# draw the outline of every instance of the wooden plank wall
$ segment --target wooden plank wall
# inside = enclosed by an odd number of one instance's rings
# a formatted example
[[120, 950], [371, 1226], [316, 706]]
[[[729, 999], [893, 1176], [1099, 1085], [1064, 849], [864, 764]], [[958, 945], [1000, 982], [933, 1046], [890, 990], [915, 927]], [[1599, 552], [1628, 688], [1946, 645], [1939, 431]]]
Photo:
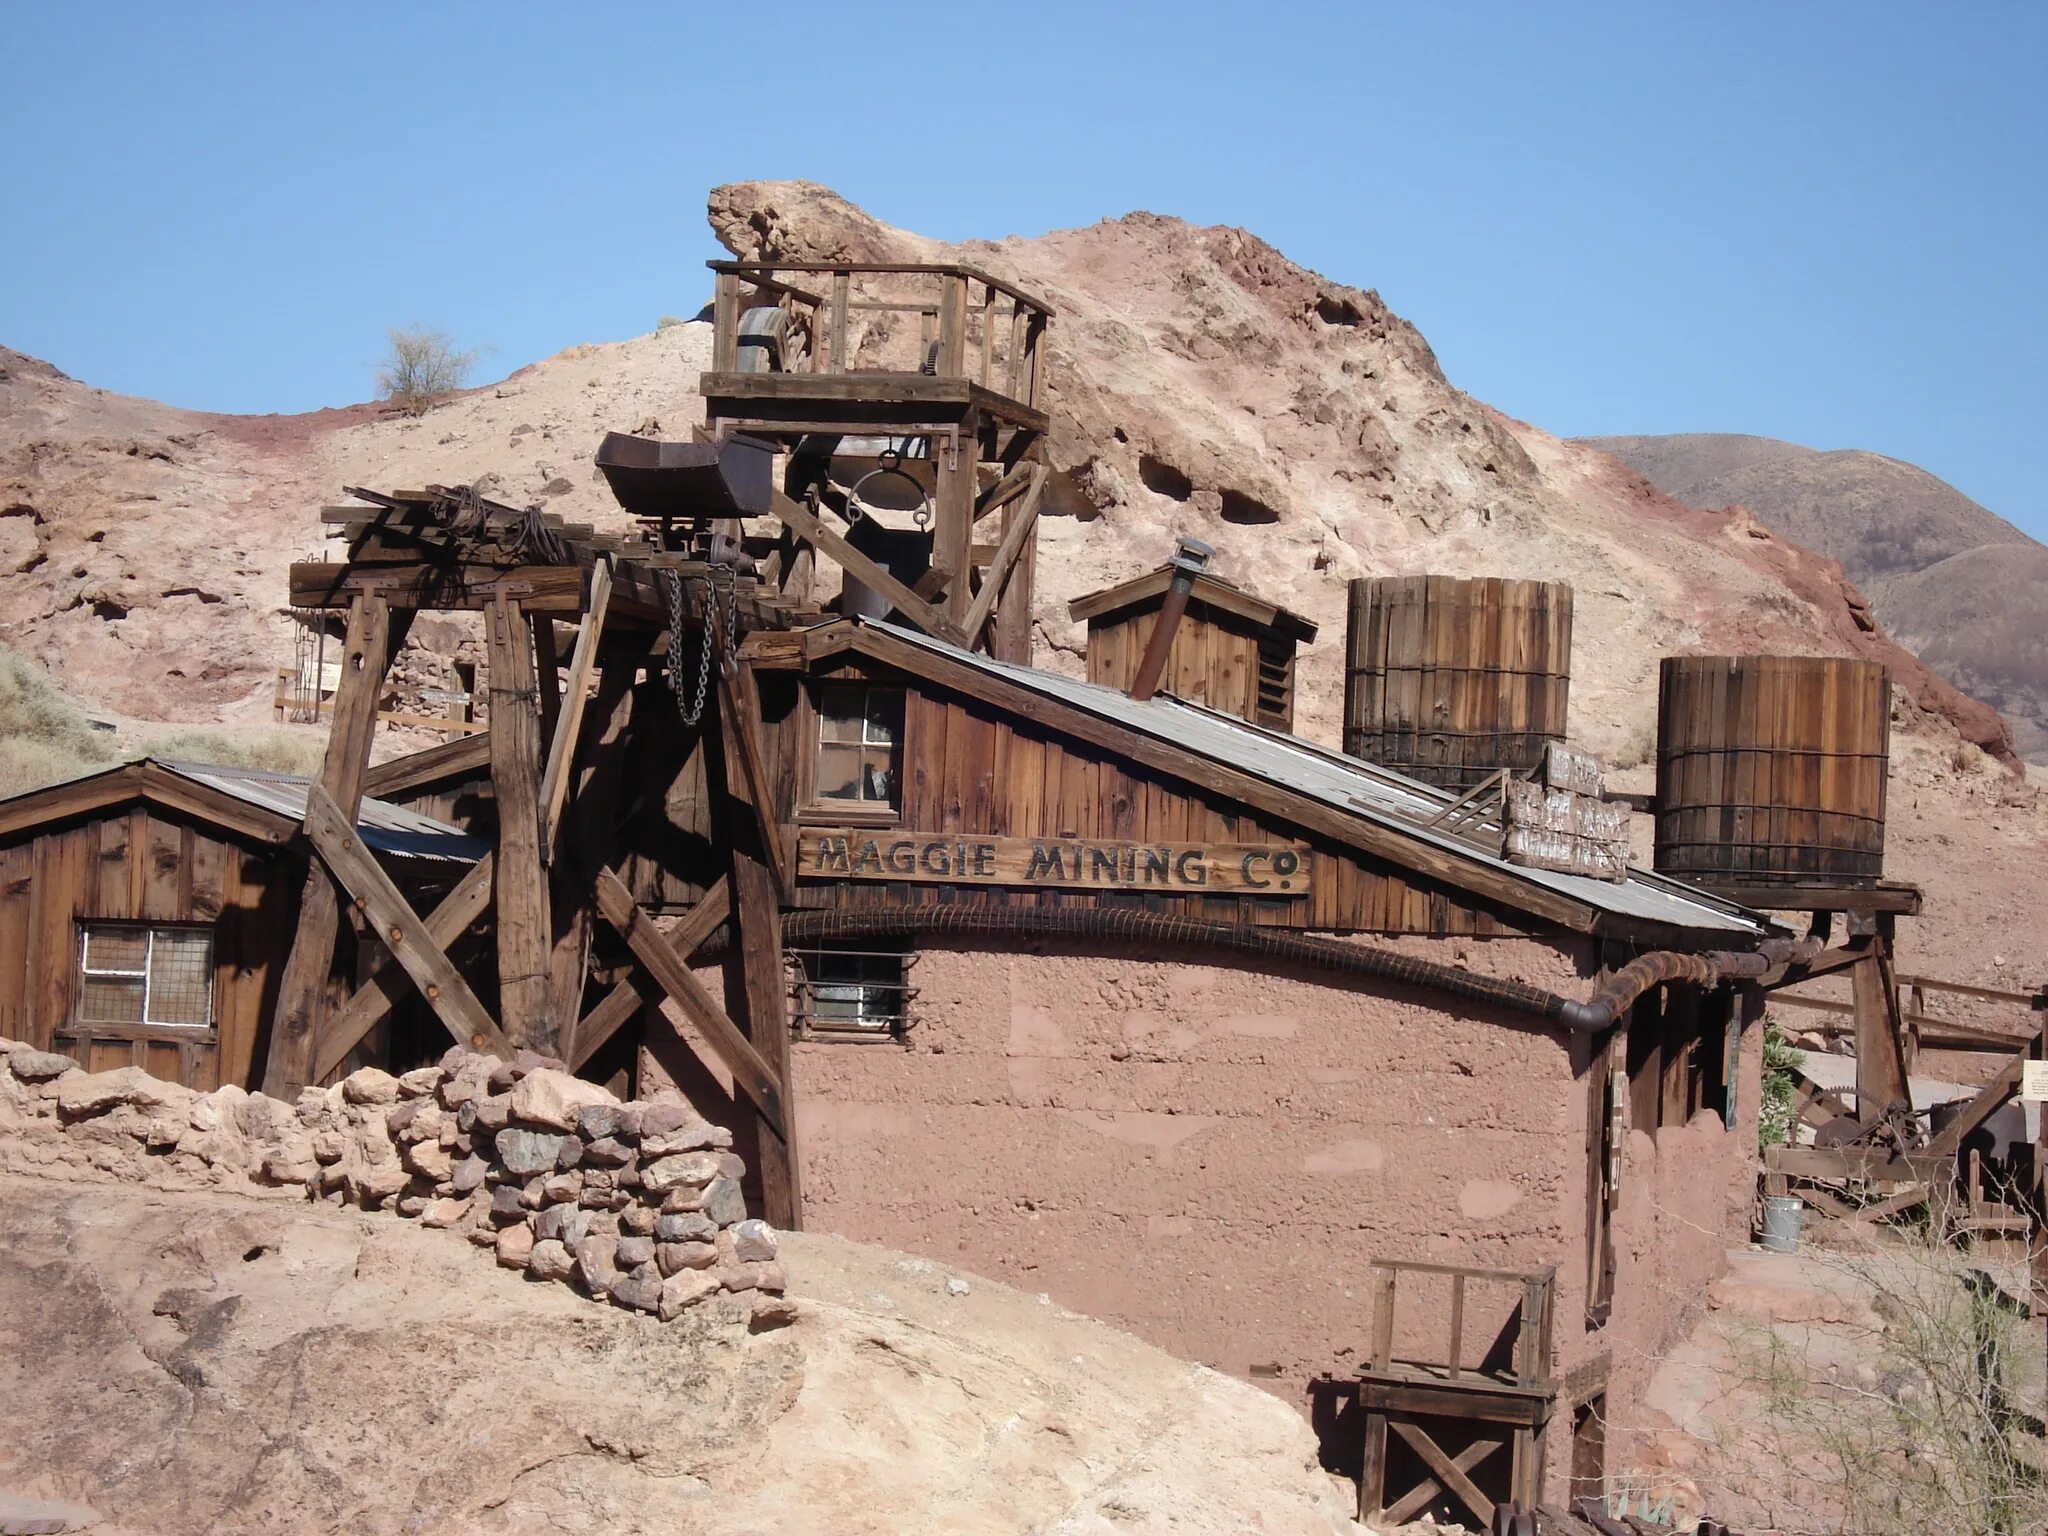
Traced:
[[[1283, 824], [1153, 776], [1087, 746], [1003, 717], [970, 699], [911, 679], [906, 691], [902, 831], [917, 833], [983, 833], [1001, 836], [1064, 836], [1158, 842], [1309, 845], [1313, 894], [1304, 901], [1278, 902], [1253, 897], [971, 888], [892, 882], [804, 883], [799, 901], [812, 907], [869, 907], [946, 901], [1058, 907], [1127, 906], [1179, 916], [1309, 930], [1492, 936], [1521, 932], [1510, 917], [1413, 874], [1300, 834]], [[766, 744], [785, 820], [793, 814], [794, 786], [815, 733], [807, 703], [785, 697], [779, 710], [771, 696]]]
[[[1165, 692], [1253, 722], [1258, 718], [1258, 637], [1242, 624], [1226, 626], [1200, 600], [1192, 600], [1173, 639], [1159, 687]], [[1140, 610], [1123, 610], [1090, 624], [1087, 650], [1088, 680], [1127, 692], [1157, 625], [1158, 607]]]
[[[249, 849], [160, 811], [134, 807], [0, 847], [0, 1035], [78, 1054], [91, 1071], [138, 1064], [158, 1075], [207, 1090], [226, 1080], [251, 1085], [259, 1033], [290, 936], [296, 865], [269, 849]], [[214, 1035], [172, 1034], [140, 1039], [116, 1026], [95, 1026], [87, 1037], [73, 1032], [71, 1015], [77, 972], [77, 923], [90, 920], [215, 923]]]

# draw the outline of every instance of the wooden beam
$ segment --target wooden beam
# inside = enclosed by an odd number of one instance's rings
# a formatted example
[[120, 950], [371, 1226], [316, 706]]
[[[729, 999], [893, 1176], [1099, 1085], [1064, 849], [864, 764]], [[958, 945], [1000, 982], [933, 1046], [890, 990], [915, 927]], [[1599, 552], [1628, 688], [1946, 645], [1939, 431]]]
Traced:
[[[767, 867], [737, 842], [732, 846], [731, 883], [737, 925], [736, 966], [728, 967], [728, 1005], [739, 1002], [739, 1016], [748, 1038], [779, 1082], [789, 1082], [789, 1028], [778, 897]], [[763, 1134], [756, 1141], [756, 1170], [760, 1181], [763, 1217], [785, 1231], [801, 1229], [802, 1196], [794, 1108], [785, 1101], [783, 1125], [778, 1128], [762, 1115]]]
[[1014, 463], [992, 487], [977, 498], [973, 518], [977, 522], [1001, 508], [1025, 492], [1032, 482], [1036, 461]]
[[[661, 985], [638, 970], [615, 985], [610, 993], [579, 1022], [568, 1059], [573, 1069], [580, 1069], [647, 1001], [658, 1001]], [[680, 922], [654, 925], [686, 966], [695, 952], [731, 914], [728, 879], [722, 875]]]
[[[263, 1081], [264, 1093], [287, 1101], [315, 1079], [310, 1074], [314, 1042], [323, 1022], [339, 920], [339, 905], [333, 881], [319, 865], [309, 863], [300, 903], [295, 938], [281, 978]], [[376, 703], [391, 654], [391, 614], [382, 596], [357, 596], [352, 602], [341, 662], [342, 673], [322, 771], [316, 788], [337, 807], [351, 828], [358, 810], [375, 726]]]
[[873, 560], [853, 547], [805, 507], [778, 492], [771, 507], [778, 518], [872, 589], [885, 596], [907, 621], [928, 633], [965, 648], [968, 644], [964, 631], [943, 612], [921, 598]]
[[751, 809], [766, 868], [773, 882], [776, 897], [782, 904], [792, 904], [796, 896], [792, 854], [777, 813], [760, 735], [761, 707], [756, 680], [749, 665], [732, 662], [726, 644], [720, 644], [718, 673], [720, 734], [729, 761], [737, 758], [737, 783], [728, 771], [728, 787], [738, 789]]
[[[371, 1030], [384, 1021], [407, 985], [407, 973], [389, 949], [376, 961], [369, 976], [342, 1008], [326, 1020], [315, 1045], [311, 1077], [316, 1083], [331, 1073]], [[493, 855], [487, 852], [439, 902], [424, 922], [428, 936], [436, 947], [446, 952], [491, 905]]]
[[1874, 944], [1852, 970], [1856, 1033], [1856, 1085], [1858, 1118], [1867, 1125], [1890, 1104], [1909, 1100], [1908, 1076], [1902, 1046], [1893, 1026], [1893, 1002], [1887, 1001], [1881, 949]]
[[552, 864], [570, 779], [573, 759], [598, 652], [611, 590], [611, 561], [602, 559], [592, 573], [590, 602], [573, 649], [569, 671], [543, 771], [541, 794], [541, 849], [544, 860]]
[[390, 799], [440, 781], [488, 774], [490, 749], [487, 730], [372, 765], [364, 776], [363, 793], [370, 797]]
[[511, 1045], [395, 885], [362, 844], [351, 823], [317, 784], [308, 788], [307, 831], [325, 866], [362, 910], [389, 951], [406, 970], [457, 1043], [510, 1058]]
[[[933, 507], [935, 520], [931, 570], [943, 583], [943, 610], [948, 618], [959, 625], [970, 649], [976, 642], [976, 632], [964, 622], [970, 605], [970, 547], [973, 539], [974, 497], [977, 463], [976, 422], [970, 417], [953, 440], [932, 440], [937, 467]], [[932, 592], [921, 580], [919, 591]]]
[[962, 626], [971, 643], [977, 643], [1015, 562], [1032, 536], [1047, 475], [1046, 467], [1041, 463], [1031, 465], [1030, 485], [1015, 516], [1006, 518], [1004, 532], [993, 559], [983, 577], [983, 584], [967, 611]]
[[1489, 1527], [1493, 1522], [1494, 1505], [1474, 1484], [1464, 1468], [1440, 1449], [1429, 1435], [1418, 1426], [1395, 1419], [1390, 1421], [1390, 1428], [1413, 1449], [1439, 1480], [1455, 1494], [1477, 1518], [1480, 1528]]
[[[1425, 1477], [1418, 1485], [1394, 1504], [1381, 1511], [1372, 1523], [1391, 1526], [1405, 1523], [1430, 1505], [1442, 1491], [1444, 1485], [1434, 1478]], [[1506, 1442], [1501, 1439], [1475, 1439], [1452, 1460], [1452, 1464], [1468, 1474], [1489, 1456], [1502, 1449]]]
[[519, 606], [510, 600], [495, 603], [484, 619], [488, 652], [493, 785], [499, 826], [495, 892], [499, 1001], [506, 1036], [514, 1043], [551, 1056], [560, 1055], [560, 1029], [553, 1014], [549, 983], [552, 934], [550, 891], [541, 856], [539, 710], [528, 624]]
[[617, 875], [607, 867], [595, 877], [595, 896], [600, 913], [616, 929], [640, 961], [698, 1029], [777, 1135], [786, 1137], [782, 1081], [672, 949]]
[[394, 607], [447, 610], [483, 610], [502, 599], [517, 601], [527, 612], [573, 615], [583, 611], [586, 573], [576, 566], [503, 567], [483, 565], [448, 566], [426, 563], [398, 566], [366, 566], [349, 563], [303, 562], [290, 566], [289, 601], [295, 607], [325, 609], [349, 606], [356, 597], [374, 594]]
[[1931, 1139], [1924, 1156], [1953, 1156], [1963, 1141], [2016, 1092], [2023, 1074], [2023, 1065], [2031, 1053], [2040, 1048], [2044, 1033], [2037, 1033], [2036, 1037], [2009, 1059], [2000, 1073], [1983, 1087], [1960, 1116]]

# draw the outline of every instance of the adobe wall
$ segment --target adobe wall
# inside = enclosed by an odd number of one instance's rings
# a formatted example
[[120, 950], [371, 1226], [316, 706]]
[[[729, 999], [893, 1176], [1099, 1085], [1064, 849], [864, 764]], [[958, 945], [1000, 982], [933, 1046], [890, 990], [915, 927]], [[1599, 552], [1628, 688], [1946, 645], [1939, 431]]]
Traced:
[[[1727, 1250], [1748, 1242], [1759, 1166], [1758, 1127], [1763, 1032], [1760, 1017], [1743, 1030], [1736, 1076], [1736, 1124], [1728, 1130], [1717, 1112], [1701, 1111], [1686, 1124], [1649, 1131], [1631, 1129], [1625, 1138], [1615, 1231], [1617, 1267], [1614, 1310], [1606, 1328], [1586, 1338], [1586, 1352], [1610, 1354], [1608, 1465], [1610, 1476], [1642, 1471], [1653, 1485], [1663, 1476], [1658, 1468], [1638, 1468], [1636, 1457], [1643, 1426], [1641, 1395], [1664, 1356], [1696, 1323], [1704, 1307], [1707, 1285], [1725, 1271]], [[1566, 1435], [1553, 1435], [1553, 1466]]]
[[[1323, 985], [1310, 974], [1164, 961], [1133, 950], [1086, 952], [1041, 942], [1015, 952], [924, 946], [912, 970], [917, 1023], [906, 1045], [797, 1043], [792, 1054], [807, 1225], [960, 1263], [1120, 1325], [1164, 1349], [1257, 1382], [1305, 1407], [1314, 1376], [1351, 1369], [1370, 1343], [1370, 1260], [1381, 1255], [1521, 1268], [1558, 1262], [1582, 1223], [1584, 1099], [1566, 1043], [1525, 1018], [1417, 990]], [[1530, 940], [1410, 940], [1388, 946], [1574, 993], [1583, 988], [1578, 961]], [[1440, 1346], [1448, 1320], [1448, 1292], [1404, 1285], [1401, 1347]], [[1480, 1349], [1520, 1298], [1468, 1298], [1467, 1337]]]

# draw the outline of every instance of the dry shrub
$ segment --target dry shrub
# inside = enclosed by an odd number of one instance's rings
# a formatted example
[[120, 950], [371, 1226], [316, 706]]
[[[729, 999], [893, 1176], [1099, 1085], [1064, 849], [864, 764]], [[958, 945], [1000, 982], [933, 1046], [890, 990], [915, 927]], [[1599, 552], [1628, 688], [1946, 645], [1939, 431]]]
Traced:
[[109, 734], [95, 730], [82, 713], [66, 699], [47, 675], [6, 646], [0, 646], [0, 797], [23, 793], [107, 767], [118, 757]]
[[384, 397], [410, 416], [423, 416], [439, 398], [462, 387], [479, 354], [474, 350], [457, 350], [445, 330], [414, 325], [388, 331], [389, 352], [378, 368], [377, 384]]
[[325, 732], [298, 733], [274, 729], [239, 731], [202, 728], [149, 737], [143, 746], [146, 754], [162, 760], [212, 764], [311, 776], [319, 772], [324, 756]]
[[1866, 1295], [1883, 1328], [1870, 1330], [1854, 1374], [1816, 1367], [1804, 1328], [1760, 1326], [1736, 1346], [1738, 1368], [1761, 1404], [1740, 1430], [1750, 1468], [1772, 1464], [1803, 1487], [1797, 1529], [1860, 1536], [2035, 1536], [2048, 1529], [2048, 1481], [2044, 1481], [2039, 1326], [2029, 1327], [2024, 1315], [2025, 1263], [2013, 1264], [2000, 1290], [1983, 1260], [1948, 1248], [1923, 1227], [1898, 1229], [1871, 1252], [1809, 1251], [1809, 1260], [1836, 1269]]
[[1609, 765], [1617, 769], [1632, 769], [1652, 760], [1655, 754], [1656, 734], [1654, 722], [1639, 720], [1630, 730], [1622, 742], [1609, 756]]

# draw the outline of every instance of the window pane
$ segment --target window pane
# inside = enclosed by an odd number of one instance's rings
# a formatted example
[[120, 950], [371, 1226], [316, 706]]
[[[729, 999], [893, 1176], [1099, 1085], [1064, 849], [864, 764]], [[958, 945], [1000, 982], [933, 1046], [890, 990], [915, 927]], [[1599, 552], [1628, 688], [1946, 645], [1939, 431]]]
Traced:
[[896, 797], [896, 772], [893, 750], [867, 750], [861, 756], [860, 799], [881, 804], [894, 804]]
[[861, 753], [857, 747], [830, 745], [822, 745], [819, 751], [817, 769], [817, 794], [820, 799], [853, 800], [860, 798]]
[[120, 971], [140, 974], [144, 969], [148, 943], [147, 930], [134, 928], [94, 925], [86, 929], [85, 968], [95, 971]]
[[819, 706], [822, 741], [858, 743], [863, 738], [863, 697], [868, 690], [858, 685], [830, 685], [820, 689]]
[[139, 1024], [143, 1022], [144, 987], [141, 978], [112, 978], [88, 976], [82, 979], [78, 1017], [84, 1021], [98, 1023], [120, 1023]]
[[871, 745], [893, 744], [899, 739], [903, 709], [903, 694], [893, 689], [869, 689], [866, 703], [866, 742]]
[[160, 929], [155, 932], [151, 955], [151, 970], [148, 1003], [149, 1023], [205, 1025], [210, 1023], [210, 987], [212, 967], [212, 935], [200, 929]]

